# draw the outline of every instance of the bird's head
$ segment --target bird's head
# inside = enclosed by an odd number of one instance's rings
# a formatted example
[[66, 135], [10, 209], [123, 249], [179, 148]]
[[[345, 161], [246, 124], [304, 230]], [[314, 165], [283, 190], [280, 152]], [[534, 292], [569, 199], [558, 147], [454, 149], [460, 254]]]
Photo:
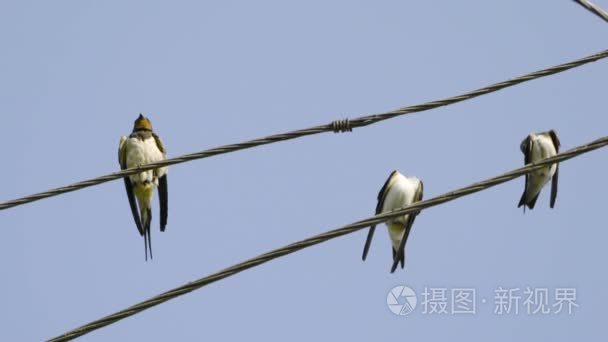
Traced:
[[534, 133], [530, 133], [521, 143], [520, 145], [520, 149], [523, 154], [527, 154], [527, 152], [529, 149], [530, 142], [534, 139], [535, 135]]
[[135, 120], [134, 124], [133, 131], [152, 131], [152, 126], [151, 121], [140, 113], [139, 117]]

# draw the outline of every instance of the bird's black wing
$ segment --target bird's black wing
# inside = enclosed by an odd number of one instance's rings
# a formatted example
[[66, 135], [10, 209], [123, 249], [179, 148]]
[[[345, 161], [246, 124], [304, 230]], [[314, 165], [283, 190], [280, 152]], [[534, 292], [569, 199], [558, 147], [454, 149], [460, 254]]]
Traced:
[[[418, 212], [413, 212], [408, 215], [408, 219], [406, 224], [406, 228], [400, 242], [400, 245], [394, 256], [393, 264], [391, 268], [391, 274], [395, 271], [400, 261], [401, 263], [401, 267], [404, 268], [404, 249], [412, 227], [416, 217], [421, 211], [416, 211]], [[421, 201], [423, 197], [423, 182], [420, 180], [420, 184], [414, 197], [414, 203]]]
[[[384, 200], [387, 192], [390, 181], [397, 171], [395, 169], [389, 176], [380, 191], [377, 197], [377, 206], [375, 212], [375, 216], [381, 213], [384, 204]], [[375, 231], [376, 225], [372, 225], [369, 230], [364, 247], [362, 258], [362, 261], [366, 259], [373, 237]]]
[[[143, 236], [144, 232], [139, 215], [137, 206], [131, 182], [128, 176], [123, 178], [127, 195], [134, 220], [139, 233]], [[120, 144], [118, 157], [121, 170], [127, 169], [126, 162], [126, 139], [128, 138], [123, 137]]]
[[[529, 164], [531, 161], [531, 140], [529, 135], [528, 137], [521, 142], [520, 148], [521, 150], [524, 155], [524, 161], [525, 165]], [[528, 187], [529, 178], [529, 174], [527, 174], [523, 177], [525, 177], [525, 184], [523, 193], [518, 204], [518, 208], [526, 204], [526, 195]], [[525, 208], [524, 206], [524, 210], [525, 212]]]
[[[550, 207], [553, 208], [555, 204], [558, 188], [559, 165], [559, 163], [556, 163], [556, 169], [554, 174], [552, 177], [552, 182], [550, 202]], [[557, 136], [556, 132], [554, 130], [550, 130], [548, 135], [550, 135], [557, 153], [559, 153], [560, 143], [559, 139]]]
[[167, 178], [167, 174], [165, 174], [159, 178], [159, 185], [158, 190], [160, 206], [160, 228], [161, 232], [164, 232], [167, 224], [168, 214], [168, 191]]
[[[160, 206], [160, 228], [161, 232], [164, 232], [167, 224], [168, 214], [168, 188], [167, 173], [159, 177], [159, 183], [158, 190]], [[163, 155], [164, 158], [166, 158], [166, 150], [163, 143], [159, 136], [154, 133], [151, 134], [155, 140], [156, 145]]]

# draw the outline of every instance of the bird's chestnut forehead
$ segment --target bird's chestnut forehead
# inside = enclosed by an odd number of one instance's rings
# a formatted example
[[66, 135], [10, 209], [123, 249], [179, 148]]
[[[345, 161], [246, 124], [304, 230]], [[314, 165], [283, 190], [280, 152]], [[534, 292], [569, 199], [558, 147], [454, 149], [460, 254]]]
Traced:
[[152, 131], [152, 126], [151, 121], [147, 118], [140, 114], [140, 115], [136, 120], [135, 119], [133, 131], [140, 130], [148, 130]]

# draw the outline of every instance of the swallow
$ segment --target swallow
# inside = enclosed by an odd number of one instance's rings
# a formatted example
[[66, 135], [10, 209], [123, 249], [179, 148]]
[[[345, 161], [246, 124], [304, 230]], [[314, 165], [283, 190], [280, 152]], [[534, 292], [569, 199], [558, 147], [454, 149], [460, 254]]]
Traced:
[[[415, 177], [407, 177], [395, 170], [390, 175], [379, 192], [377, 199], [378, 200], [375, 213], [376, 215], [405, 207], [423, 199], [423, 182], [419, 179]], [[403, 269], [404, 267], [404, 255], [405, 245], [415, 219], [419, 211], [390, 219], [385, 222], [387, 226], [392, 246], [393, 264], [391, 270], [392, 274], [395, 270], [400, 262]], [[375, 230], [376, 225], [372, 225], [369, 230], [363, 251], [362, 260], [366, 259]]]
[[[145, 258], [148, 259], [148, 249], [152, 260], [151, 234], [150, 229], [152, 217], [151, 207], [154, 188], [158, 188], [158, 193], [160, 205], [160, 231], [164, 232], [167, 224], [168, 208], [167, 167], [161, 167], [124, 177], [124, 183], [131, 210], [135, 223], [140, 235], [144, 237], [145, 251]], [[150, 120], [141, 114], [134, 122], [132, 133], [128, 136], [122, 136], [120, 140], [118, 156], [120, 166], [122, 170], [164, 160], [166, 159], [166, 150], [159, 136], [154, 133]]]
[[[552, 178], [550, 204], [550, 208], [554, 208], [558, 187], [559, 164], [555, 163], [531, 172], [525, 175], [525, 186], [524, 191], [519, 202], [518, 207], [524, 206], [524, 213], [526, 207], [533, 209], [540, 193], [545, 184]], [[554, 156], [559, 153], [560, 142], [555, 131], [552, 130], [536, 134], [534, 133], [529, 134], [521, 143], [520, 148], [524, 156], [525, 164], [529, 164]]]

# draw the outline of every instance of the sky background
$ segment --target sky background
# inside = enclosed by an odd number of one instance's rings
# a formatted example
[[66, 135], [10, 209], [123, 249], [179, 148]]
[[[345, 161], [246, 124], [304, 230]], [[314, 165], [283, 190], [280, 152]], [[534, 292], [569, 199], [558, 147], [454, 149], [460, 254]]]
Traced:
[[[274, 1], [4, 1], [0, 3], [0, 144], [3, 148], [0, 200], [7, 200], [116, 171], [119, 137], [129, 133], [139, 112], [148, 116], [167, 147], [170, 157], [266, 135], [384, 111], [460, 93], [607, 49], [608, 25], [570, 0], [452, 1], [349, 1]], [[530, 132], [556, 129], [564, 150], [608, 134], [605, 108], [607, 61], [602, 61], [452, 106], [395, 119], [343, 134], [327, 133], [170, 167], [169, 176], [169, 223], [165, 234], [158, 231], [157, 197], [152, 215], [154, 261], [144, 262], [144, 245], [133, 222], [121, 180], [0, 212], [0, 266], [0, 341], [31, 341], [49, 338], [261, 253], [368, 216], [374, 213], [377, 193], [392, 169], [423, 179], [426, 199], [523, 165], [519, 144]], [[516, 208], [523, 189], [523, 178], [423, 212], [418, 218], [408, 241], [406, 268], [390, 275], [391, 251], [385, 227], [377, 231], [367, 262], [360, 261], [366, 230], [341, 237], [244, 272], [82, 337], [83, 341], [140, 340], [150, 341], [263, 339], [292, 341], [398, 339], [587, 340], [604, 338], [607, 305], [605, 176], [608, 151], [599, 150], [562, 164], [556, 209], [549, 209], [549, 187], [544, 189], [533, 212]], [[529, 315], [495, 315], [494, 290], [498, 288], [576, 288], [578, 305], [573, 314]], [[476, 315], [423, 315], [420, 295], [425, 287], [477, 289]], [[386, 306], [387, 293], [397, 285], [407, 285], [419, 293], [419, 307], [409, 316], [395, 316]], [[595, 1], [608, 9], [608, 0]]]

